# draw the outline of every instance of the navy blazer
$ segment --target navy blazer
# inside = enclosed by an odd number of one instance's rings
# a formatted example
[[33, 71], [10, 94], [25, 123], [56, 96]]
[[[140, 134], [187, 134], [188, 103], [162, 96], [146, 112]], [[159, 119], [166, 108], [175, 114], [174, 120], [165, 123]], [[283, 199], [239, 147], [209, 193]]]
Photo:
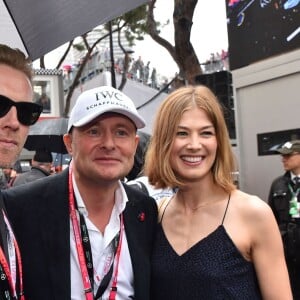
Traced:
[[[70, 224], [68, 198], [68, 168], [61, 173], [44, 178], [30, 183], [6, 190], [3, 194], [5, 205], [21, 250], [23, 266], [25, 298], [31, 300], [66, 300], [71, 298], [70, 273]], [[157, 208], [154, 200], [142, 193], [124, 184], [124, 186], [129, 200], [124, 211], [124, 225], [133, 268], [135, 296], [134, 300], [150, 300], [150, 258], [157, 219]], [[139, 217], [142, 212], [145, 216], [144, 220]]]

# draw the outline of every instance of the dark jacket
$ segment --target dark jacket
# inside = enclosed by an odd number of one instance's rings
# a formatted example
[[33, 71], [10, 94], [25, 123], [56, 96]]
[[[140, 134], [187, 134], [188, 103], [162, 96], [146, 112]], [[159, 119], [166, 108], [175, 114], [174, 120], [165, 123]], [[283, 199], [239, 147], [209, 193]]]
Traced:
[[[18, 240], [23, 260], [25, 298], [32, 300], [65, 300], [70, 299], [70, 226], [68, 198], [68, 168], [61, 173], [31, 183], [7, 190], [4, 195], [5, 203]], [[124, 186], [129, 200], [124, 211], [124, 225], [133, 267], [135, 295], [135, 300], [149, 300], [150, 276], [150, 257], [157, 218], [157, 209], [155, 201], [130, 187]], [[142, 222], [139, 217], [142, 212], [146, 215]]]
[[278, 177], [272, 182], [268, 198], [268, 202], [272, 209], [275, 216], [277, 222], [279, 226], [283, 226], [284, 227], [287, 223], [291, 221], [291, 218], [289, 214], [289, 202], [292, 197], [290, 190], [289, 192], [288, 184], [292, 184], [290, 174], [290, 172], [286, 172], [283, 176]]
[[[0, 244], [7, 259], [9, 258], [8, 251], [7, 232], [6, 226], [3, 215], [3, 211], [7, 214], [5, 209], [2, 194], [2, 190], [0, 193]], [[1, 285], [1, 280], [0, 282], [0, 287]]]
[[[8, 263], [9, 261], [8, 247], [7, 236], [7, 231], [6, 226], [3, 215], [3, 210], [5, 213], [5, 209], [3, 200], [2, 193], [0, 193], [0, 244]], [[0, 296], [0, 300], [2, 296], [1, 296], [7, 288], [6, 283], [2, 280], [0, 280], [0, 291], [1, 295]], [[19, 293], [19, 289], [17, 284], [17, 290]]]
[[[294, 183], [292, 182], [290, 172], [286, 172], [283, 176], [280, 176], [274, 180], [271, 186], [268, 199], [268, 202], [271, 207], [274, 214], [280, 230], [282, 236], [287, 262], [292, 261], [295, 263], [300, 264], [300, 218], [292, 218], [289, 213], [290, 206], [290, 202], [292, 195], [288, 186], [289, 185], [293, 187]], [[300, 192], [298, 196], [298, 201], [300, 201]]]
[[14, 181], [12, 186], [16, 186], [28, 183], [34, 181], [38, 179], [43, 178], [50, 175], [51, 174], [44, 169], [40, 167], [34, 166], [32, 166], [30, 171], [18, 175]]

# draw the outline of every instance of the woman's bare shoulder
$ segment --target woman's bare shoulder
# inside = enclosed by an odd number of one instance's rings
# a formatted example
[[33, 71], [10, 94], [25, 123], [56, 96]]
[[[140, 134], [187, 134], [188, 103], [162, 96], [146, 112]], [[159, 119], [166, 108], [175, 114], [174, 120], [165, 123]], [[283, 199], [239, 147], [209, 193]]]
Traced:
[[262, 200], [262, 199], [255, 195], [252, 195], [244, 192], [240, 190], [236, 190], [231, 194], [232, 199], [232, 203], [245, 217], [258, 218], [270, 216], [273, 217], [273, 214], [271, 209], [267, 202]]

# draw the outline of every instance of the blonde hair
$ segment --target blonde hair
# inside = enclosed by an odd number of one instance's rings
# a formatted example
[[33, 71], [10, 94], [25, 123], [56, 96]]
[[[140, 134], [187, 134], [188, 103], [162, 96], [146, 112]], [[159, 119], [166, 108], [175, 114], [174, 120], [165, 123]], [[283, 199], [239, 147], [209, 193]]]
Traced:
[[233, 178], [232, 173], [235, 169], [235, 162], [231, 147], [230, 141], [222, 109], [216, 97], [211, 90], [204, 86], [187, 86], [178, 89], [171, 93], [163, 102], [160, 106], [154, 124], [152, 137], [146, 155], [144, 169], [145, 174], [149, 177], [149, 182], [158, 188], [175, 187], [182, 187], [186, 184], [179, 180], [174, 173], [171, 167], [170, 160], [170, 155], [173, 143], [176, 135], [177, 129], [183, 113], [196, 106], [200, 109], [204, 110], [215, 128], [217, 143], [217, 149], [216, 158], [211, 171], [213, 175], [214, 181], [228, 192], [230, 192], [236, 188], [233, 182]]
[[0, 44], [0, 64], [3, 64], [9, 66], [22, 72], [27, 76], [31, 83], [32, 81], [33, 71], [32, 69], [31, 60], [25, 56], [23, 52], [18, 49], [14, 49], [9, 47], [9, 46], [2, 44]]

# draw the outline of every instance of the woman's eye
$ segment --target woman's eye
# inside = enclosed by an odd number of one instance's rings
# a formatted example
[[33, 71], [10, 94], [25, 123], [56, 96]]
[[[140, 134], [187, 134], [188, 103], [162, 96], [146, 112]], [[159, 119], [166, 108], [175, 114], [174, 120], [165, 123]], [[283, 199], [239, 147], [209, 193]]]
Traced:
[[187, 132], [183, 131], [178, 131], [176, 135], [179, 136], [186, 136], [187, 134]]
[[200, 133], [202, 134], [200, 135], [205, 136], [211, 136], [215, 134], [211, 131], [205, 131]]

